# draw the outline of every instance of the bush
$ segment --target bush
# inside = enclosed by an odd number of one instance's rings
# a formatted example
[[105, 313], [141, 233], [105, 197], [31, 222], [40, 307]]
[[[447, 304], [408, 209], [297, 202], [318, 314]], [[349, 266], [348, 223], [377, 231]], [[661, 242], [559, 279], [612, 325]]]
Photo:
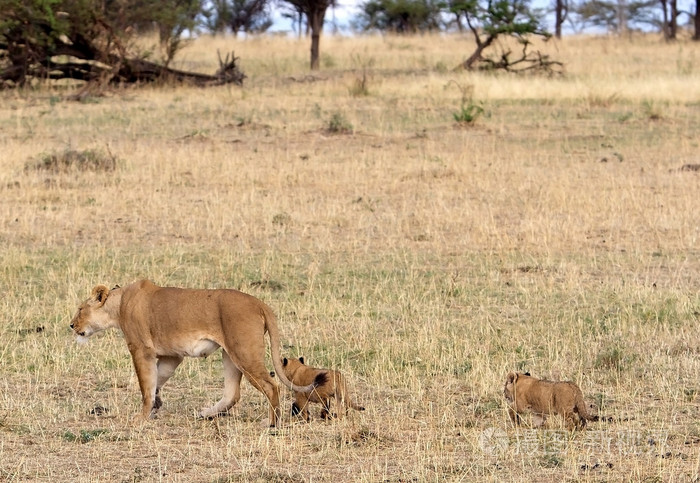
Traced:
[[353, 132], [353, 127], [351, 123], [347, 120], [343, 114], [339, 112], [332, 113], [332, 115], [327, 127], [327, 132], [334, 134], [344, 134]]

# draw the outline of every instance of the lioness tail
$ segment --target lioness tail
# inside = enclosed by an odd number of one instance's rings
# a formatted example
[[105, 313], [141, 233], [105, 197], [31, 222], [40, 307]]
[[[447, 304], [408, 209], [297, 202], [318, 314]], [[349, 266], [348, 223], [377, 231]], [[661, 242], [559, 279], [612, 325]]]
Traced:
[[280, 336], [274, 313], [264, 304], [261, 308], [261, 316], [263, 317], [270, 340], [270, 347], [273, 364], [275, 371], [283, 384], [293, 391], [297, 392], [308, 393], [312, 391], [318, 386], [324, 384], [327, 380], [327, 374], [323, 373], [318, 375], [313, 383], [306, 386], [298, 386], [294, 384], [287, 378], [282, 365], [280, 349]]

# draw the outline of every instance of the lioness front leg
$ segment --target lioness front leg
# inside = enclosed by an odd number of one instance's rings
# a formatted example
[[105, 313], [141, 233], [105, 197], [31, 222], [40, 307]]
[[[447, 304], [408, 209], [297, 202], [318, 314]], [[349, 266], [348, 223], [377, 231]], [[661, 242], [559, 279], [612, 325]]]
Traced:
[[157, 359], [154, 352], [138, 351], [132, 352], [132, 359], [142, 395], [142, 410], [141, 415], [144, 419], [148, 419], [155, 415], [156, 394], [158, 375]]
[[157, 384], [153, 409], [155, 411], [159, 409], [162, 405], [162, 400], [160, 396], [160, 391], [165, 383], [172, 375], [183, 359], [182, 357], [174, 356], [163, 356], [158, 358], [157, 363]]

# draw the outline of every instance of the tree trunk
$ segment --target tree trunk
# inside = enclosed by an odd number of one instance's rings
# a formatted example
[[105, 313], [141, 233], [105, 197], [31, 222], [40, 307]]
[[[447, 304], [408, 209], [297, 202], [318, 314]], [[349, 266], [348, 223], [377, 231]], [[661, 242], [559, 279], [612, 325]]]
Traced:
[[460, 13], [456, 13], [455, 16], [455, 21], [459, 32], [462, 33], [464, 32], [464, 27], [461, 20], [461, 15]]
[[565, 17], [565, 0], [556, 0], [555, 13], [555, 36], [557, 39], [561, 39], [562, 31], [562, 25], [564, 21]]
[[668, 9], [667, 8], [667, 0], [660, 0], [662, 11], [662, 30], [665, 40], [668, 40], [670, 35], [669, 30]]
[[669, 40], [676, 40], [677, 36], [677, 19], [678, 15], [677, 0], [670, 0], [670, 11], [669, 36]]
[[325, 14], [327, 7], [324, 1], [323, 5], [317, 5], [308, 16], [308, 19], [311, 30], [311, 39], [310, 64], [311, 70], [318, 70], [320, 67], [320, 36], [322, 31]]
[[466, 59], [460, 66], [463, 70], [468, 70], [472, 69], [475, 63], [482, 58], [482, 52], [495, 40], [496, 36], [490, 36], [482, 43], [477, 37], [477, 48], [468, 59]]
[[311, 70], [319, 70], [320, 66], [320, 53], [319, 55], [320, 47], [320, 34], [312, 29], [311, 41], [310, 56], [310, 66]]
[[302, 30], [304, 23], [303, 18], [304, 20], [304, 15], [302, 11], [300, 9], [298, 12], [298, 39], [302, 39]]
[[618, 0], [618, 22], [619, 34], [623, 35], [628, 32], [627, 19], [627, 4], [626, 0]]
[[668, 41], [676, 40], [678, 27], [677, 24], [678, 11], [677, 6], [677, 0], [660, 0], [663, 13], [663, 29], [664, 39]]
[[693, 40], [698, 41], [700, 41], [700, 0], [696, 0], [696, 4], [694, 22], [694, 33]]

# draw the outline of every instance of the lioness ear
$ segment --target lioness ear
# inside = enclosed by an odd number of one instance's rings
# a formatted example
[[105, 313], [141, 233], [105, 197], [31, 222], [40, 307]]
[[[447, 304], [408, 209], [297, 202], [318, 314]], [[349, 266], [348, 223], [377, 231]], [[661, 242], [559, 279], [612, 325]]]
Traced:
[[288, 359], [287, 358], [283, 358], [283, 366], [286, 367], [288, 363]]
[[511, 383], [511, 384], [515, 382], [517, 380], [518, 374], [513, 372], [510, 372], [507, 377], [506, 383]]
[[102, 305], [106, 300], [109, 293], [109, 289], [103, 285], [98, 285], [93, 288], [92, 293], [92, 298], [98, 302]]
[[303, 357], [299, 357], [299, 362], [303, 364], [304, 364], [304, 359]]

